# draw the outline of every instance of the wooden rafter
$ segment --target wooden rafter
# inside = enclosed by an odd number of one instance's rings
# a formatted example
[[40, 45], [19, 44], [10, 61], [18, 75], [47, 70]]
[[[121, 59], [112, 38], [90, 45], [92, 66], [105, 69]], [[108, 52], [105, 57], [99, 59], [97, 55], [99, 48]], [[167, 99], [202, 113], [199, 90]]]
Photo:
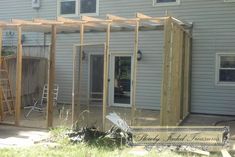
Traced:
[[136, 13], [136, 17], [143, 21], [146, 20], [150, 21], [148, 22], [159, 23], [157, 24], [161, 23], [161, 20], [155, 19], [154, 19], [151, 17], [141, 13]]
[[63, 22], [65, 24], [82, 24], [87, 23], [85, 21], [72, 19], [68, 18], [61, 17], [57, 17], [57, 21], [59, 22]]
[[40, 23], [29, 21], [18, 19], [11, 19], [11, 21], [13, 24], [26, 25], [42, 25], [42, 23]]
[[80, 18], [84, 21], [88, 21], [91, 22], [89, 21], [95, 22], [96, 21], [97, 22], [104, 21], [104, 20], [92, 17], [87, 16], [83, 16]]
[[[89, 21], [87, 21], [88, 19], [93, 22], [94, 21], [98, 22], [98, 21], [103, 24], [103, 21], [98, 19], [85, 16], [86, 17], [83, 17], [84, 20], [78, 20], [61, 17], [59, 17], [58, 16], [57, 21], [62, 22], [66, 25], [64, 25], [62, 26], [69, 27], [77, 27], [77, 26], [82, 24], [87, 27], [97, 28], [99, 30], [104, 30], [104, 26], [103, 25], [99, 25], [99, 23], [92, 23], [90, 22], [89, 24]], [[87, 20], [85, 20], [86, 18]]]
[[8, 23], [4, 21], [0, 21], [0, 26], [3, 27], [1, 26], [6, 26], [7, 24]]
[[128, 24], [134, 26], [136, 22], [136, 21], [140, 20], [137, 18], [129, 19], [114, 15], [108, 14], [106, 15], [107, 19], [112, 20], [112, 22], [117, 23], [123, 23]]
[[48, 20], [36, 18], [32, 20], [34, 21], [32, 22], [40, 23], [46, 25], [61, 25], [65, 23], [63, 22], [62, 22], [55, 20]]

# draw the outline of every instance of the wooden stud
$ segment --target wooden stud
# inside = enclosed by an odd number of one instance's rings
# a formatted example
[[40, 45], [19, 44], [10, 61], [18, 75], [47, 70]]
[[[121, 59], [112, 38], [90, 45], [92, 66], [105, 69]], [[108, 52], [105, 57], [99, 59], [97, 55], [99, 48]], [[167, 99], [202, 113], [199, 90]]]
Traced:
[[37, 18], [33, 19], [33, 22], [38, 23], [40, 23], [46, 25], [61, 25], [65, 23], [63, 22], [58, 21], [54, 20], [48, 20]]
[[103, 110], [102, 121], [103, 131], [105, 131], [106, 120], [106, 116], [108, 100], [108, 88], [109, 80], [108, 82], [109, 66], [109, 59], [110, 55], [108, 54], [110, 54], [109, 50], [110, 46], [110, 37], [111, 23], [109, 23], [107, 24], [106, 39], [105, 49], [104, 60], [104, 68], [103, 85]]
[[[0, 82], [0, 121], [2, 121], [4, 116], [4, 111], [2, 99], [2, 87]], [[3, 32], [2, 28], [0, 28], [0, 68], [1, 70], [2, 62], [2, 40], [3, 40], [2, 36], [2, 32]]]
[[73, 51], [73, 75], [72, 90], [72, 127], [74, 128], [76, 123], [78, 111], [77, 108], [77, 100], [78, 94], [77, 96], [78, 90], [77, 92], [78, 88], [78, 75], [77, 68], [78, 62], [77, 58], [78, 60], [78, 55], [77, 51], [76, 46], [74, 46]]
[[184, 56], [183, 51], [183, 36], [182, 32], [184, 32], [177, 26], [179, 25], [174, 23], [174, 28], [175, 34], [173, 42], [173, 67], [172, 76], [173, 82], [172, 80], [173, 86], [173, 103], [172, 101], [173, 107], [173, 113], [174, 117], [172, 116], [171, 118], [173, 122], [172, 124], [174, 125], [178, 125], [178, 124], [181, 120], [181, 109], [182, 105], [183, 87], [183, 83], [182, 81], [184, 80], [183, 73], [183, 69], [182, 71], [184, 59], [183, 56]]
[[180, 120], [183, 120], [184, 118], [184, 102], [185, 86], [184, 88], [185, 84], [185, 61], [186, 63], [185, 58], [185, 32], [181, 30], [181, 35], [180, 33], [181, 37], [180, 36], [181, 40], [181, 54], [182, 52], [181, 57], [181, 65], [180, 78], [181, 76], [180, 82], [181, 80], [180, 85], [180, 94], [181, 92], [180, 99]]
[[133, 61], [133, 72], [132, 89], [132, 95], [131, 99], [132, 99], [131, 101], [132, 105], [131, 112], [132, 110], [131, 119], [131, 125], [133, 126], [135, 123], [135, 119], [136, 119], [135, 115], [136, 109], [136, 95], [137, 77], [136, 79], [137, 75], [137, 65], [138, 67], [137, 59], [138, 55], [139, 39], [139, 21], [136, 22], [135, 35], [134, 44]]
[[15, 125], [18, 126], [20, 125], [21, 107], [21, 91], [22, 85], [21, 87], [22, 73], [22, 42], [21, 44], [22, 36], [22, 29], [19, 25], [17, 28], [18, 37], [17, 52], [17, 57], [16, 74], [16, 91], [15, 98], [16, 96], [15, 101]]
[[[1, 70], [2, 60], [2, 48], [3, 34], [3, 30], [0, 26], [0, 68]], [[1, 88], [1, 83], [0, 86]]]
[[80, 18], [84, 21], [89, 22], [107, 22], [107, 20], [100, 19], [92, 17], [87, 16], [83, 16]]
[[145, 15], [141, 13], [137, 13], [136, 16], [138, 18], [141, 20], [149, 20], [151, 22], [156, 23], [160, 23], [161, 21], [157, 19], [155, 20], [153, 20], [153, 18], [149, 16]]
[[109, 14], [106, 15], [109, 20], [112, 20], [112, 22], [119, 23], [125, 23], [130, 25], [134, 25], [133, 26], [136, 24], [137, 23], [135, 22], [140, 20], [138, 18], [130, 19], [125, 18], [113, 15]]
[[80, 43], [79, 58], [79, 68], [78, 83], [78, 98], [79, 98], [77, 103], [78, 105], [78, 109], [77, 107], [78, 113], [80, 113], [80, 109], [81, 105], [80, 107], [81, 92], [81, 85], [82, 77], [83, 63], [82, 65], [83, 61], [83, 57], [84, 41], [84, 26], [82, 23], [80, 26]]
[[191, 38], [185, 34], [185, 55], [184, 72], [184, 94], [183, 99], [184, 109], [183, 113], [184, 112], [183, 116], [185, 117], [187, 116], [189, 112], [190, 98], [190, 87], [191, 75], [190, 71], [191, 67]]
[[[79, 56], [76, 47], [74, 47], [73, 65], [73, 92], [72, 109], [72, 123], [74, 127], [78, 119], [78, 115], [80, 114], [80, 101], [81, 97], [80, 96], [81, 88], [80, 90], [80, 85], [82, 78], [82, 70], [83, 54], [84, 36], [84, 24], [81, 24], [80, 27], [80, 45]], [[78, 72], [77, 70], [78, 68]]]
[[160, 118], [160, 124], [161, 126], [165, 126], [167, 124], [168, 120], [168, 105], [169, 89], [169, 85], [168, 85], [170, 80], [168, 75], [171, 67], [170, 62], [170, 56], [172, 49], [172, 22], [171, 18], [169, 18], [165, 20], [164, 25], [164, 52], [163, 57], [164, 55], [163, 66], [163, 75], [162, 79], [161, 96], [161, 101]]
[[42, 25], [42, 23], [40, 23], [29, 21], [17, 19], [11, 19], [11, 22], [15, 24], [24, 25], [34, 25], [39, 26], [37, 25]]
[[65, 24], [82, 24], [87, 23], [81, 20], [77, 20], [68, 18], [61, 17], [57, 17], [57, 21], [59, 22], [63, 22]]
[[51, 46], [50, 51], [49, 60], [48, 81], [48, 90], [47, 113], [47, 128], [49, 128], [53, 126], [53, 110], [54, 98], [54, 94], [55, 76], [55, 62], [56, 44], [56, 27], [57, 26], [53, 25], [51, 27]]

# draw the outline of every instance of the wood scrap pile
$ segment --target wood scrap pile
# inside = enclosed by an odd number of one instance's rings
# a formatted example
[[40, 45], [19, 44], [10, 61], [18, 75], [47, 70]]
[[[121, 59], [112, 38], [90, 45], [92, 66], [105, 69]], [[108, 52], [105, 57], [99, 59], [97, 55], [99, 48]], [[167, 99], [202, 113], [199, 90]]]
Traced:
[[105, 132], [99, 131], [97, 128], [93, 127], [87, 128], [89, 127], [84, 127], [86, 128], [79, 128], [67, 133], [67, 135], [72, 142], [75, 143], [84, 142], [89, 144], [93, 144], [101, 146], [110, 146], [108, 147], [130, 144], [132, 140], [132, 138], [131, 134], [128, 133], [123, 131], [117, 127], [113, 127], [109, 130]]

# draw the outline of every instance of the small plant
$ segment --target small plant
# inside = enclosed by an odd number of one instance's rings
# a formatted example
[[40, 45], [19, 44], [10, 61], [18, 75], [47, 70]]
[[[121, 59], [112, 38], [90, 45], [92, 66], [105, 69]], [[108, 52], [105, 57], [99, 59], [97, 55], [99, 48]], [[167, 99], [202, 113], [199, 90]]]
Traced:
[[49, 139], [50, 141], [55, 142], [61, 144], [69, 144], [69, 140], [70, 141], [67, 135], [66, 135], [69, 130], [68, 128], [62, 126], [60, 127], [54, 128], [50, 130], [50, 139]]
[[11, 50], [3, 49], [2, 50], [2, 56], [6, 56], [13, 55], [15, 52]]

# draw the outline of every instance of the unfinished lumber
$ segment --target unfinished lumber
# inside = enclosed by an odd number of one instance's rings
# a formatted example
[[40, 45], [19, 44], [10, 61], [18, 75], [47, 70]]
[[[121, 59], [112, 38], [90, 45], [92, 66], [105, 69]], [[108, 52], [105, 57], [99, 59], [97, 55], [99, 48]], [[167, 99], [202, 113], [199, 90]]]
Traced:
[[27, 20], [15, 19], [11, 19], [11, 22], [15, 24], [24, 25], [34, 25], [39, 26], [37, 25], [41, 25], [43, 24], [39, 22], [25, 21]]
[[108, 79], [109, 67], [108, 69], [109, 65], [109, 57], [110, 51], [109, 53], [110, 45], [110, 37], [111, 23], [109, 23], [107, 24], [106, 37], [105, 51], [104, 58], [104, 68], [103, 85], [103, 108], [102, 121], [103, 131], [105, 130], [106, 120], [107, 105], [108, 101]]
[[52, 25], [50, 26], [57, 25], [61, 25], [65, 23], [60, 21], [54, 20], [47, 20], [39, 18], [35, 18], [34, 20], [33, 18], [33, 22], [38, 23], [40, 23], [44, 25]]
[[[3, 85], [0, 84], [0, 121], [4, 120], [3, 119], [4, 114], [3, 111], [2, 95], [2, 87], [1, 86]], [[1, 27], [0, 30], [0, 68], [1, 70], [1, 66], [2, 62], [1, 63], [2, 59], [2, 41], [3, 37], [2, 39], [3, 35], [2, 37], [2, 31], [3, 31]]]
[[72, 19], [68, 18], [61, 17], [57, 17], [57, 21], [62, 22], [65, 24], [82, 24], [86, 23], [86, 22], [79, 20]]
[[169, 93], [170, 89], [167, 88], [169, 88], [170, 78], [171, 77], [168, 77], [171, 66], [171, 62], [170, 62], [172, 51], [172, 21], [170, 17], [166, 19], [165, 18], [164, 27], [164, 55], [163, 53], [164, 58], [163, 63], [163, 75], [161, 91], [161, 101], [160, 120], [160, 125], [163, 126], [167, 125], [168, 121], [169, 112], [168, 108], [169, 104], [169, 97], [170, 97]]
[[136, 21], [140, 20], [137, 18], [129, 19], [114, 15], [109, 14], [105, 15], [107, 16], [107, 20], [108, 19], [115, 23], [122, 23], [127, 24], [133, 26], [135, 26]]
[[47, 128], [49, 128], [53, 126], [53, 111], [54, 97], [54, 93], [55, 75], [55, 62], [56, 44], [56, 25], [53, 24], [51, 27], [51, 45], [49, 58], [49, 62], [48, 67], [49, 65], [48, 76], [48, 90], [47, 113]]
[[189, 72], [190, 70], [190, 58], [187, 53], [188, 53], [188, 48], [185, 47], [188, 45], [185, 41], [187, 39], [184, 37], [189, 37], [188, 33], [184, 30], [180, 24], [172, 21], [171, 17], [165, 20], [165, 31], [164, 52], [163, 73], [162, 86], [161, 103], [160, 124], [163, 126], [174, 126], [179, 125], [188, 114], [189, 98], [190, 94], [188, 80], [190, 76]]
[[2, 111], [4, 111], [2, 99], [2, 89], [0, 85], [0, 121], [3, 121], [4, 117], [4, 112]]
[[132, 106], [131, 111], [132, 109], [131, 120], [131, 125], [133, 126], [135, 122], [135, 117], [136, 119], [135, 115], [136, 109], [136, 90], [137, 82], [136, 84], [137, 78], [136, 79], [137, 73], [137, 65], [138, 67], [137, 60], [138, 53], [139, 41], [139, 21], [137, 21], [136, 24], [135, 32], [134, 45], [133, 60], [134, 58], [133, 65], [133, 72], [132, 93], [131, 101], [132, 105], [130, 106]]
[[180, 46], [181, 56], [180, 61], [181, 59], [180, 63], [181, 67], [180, 72], [180, 94], [181, 92], [180, 97], [180, 123], [184, 118], [184, 100], [185, 92], [188, 92], [186, 91], [185, 90], [185, 82], [184, 84], [185, 80], [185, 61], [186, 63], [185, 58], [185, 32], [181, 30], [180, 33], [180, 40], [181, 38], [180, 43], [181, 45]]
[[15, 98], [16, 96], [15, 101], [15, 125], [18, 126], [20, 125], [21, 107], [21, 92], [22, 84], [21, 86], [22, 76], [22, 42], [21, 44], [22, 36], [22, 28], [23, 27], [19, 26], [17, 28], [18, 37], [17, 52], [17, 57], [16, 74], [16, 91]]
[[78, 74], [77, 70], [78, 64], [77, 60], [78, 56], [77, 50], [75, 45], [73, 49], [73, 75], [72, 90], [72, 127], [75, 127], [75, 125], [77, 118], [77, 109], [74, 108], [77, 108], [77, 104], [78, 106], [77, 102], [78, 94], [77, 96], [78, 90], [77, 92], [78, 88]]
[[190, 97], [190, 89], [191, 75], [190, 71], [191, 67], [191, 37], [186, 34], [185, 35], [185, 47], [183, 48], [185, 48], [184, 52], [185, 50], [184, 69], [184, 89], [183, 104], [184, 108], [183, 109], [183, 117], [186, 117], [189, 113]]
[[141, 20], [147, 20], [154, 23], [160, 23], [161, 21], [157, 19], [153, 19], [153, 18], [142, 13], [136, 13], [136, 17], [140, 19]]
[[172, 105], [174, 102], [174, 107], [176, 124], [180, 122], [183, 119], [181, 119], [183, 104], [183, 93], [184, 95], [183, 87], [184, 77], [183, 72], [184, 74], [183, 66], [184, 60], [183, 41], [183, 32], [177, 24], [174, 24], [174, 26], [176, 33], [175, 39], [173, 42], [176, 46], [172, 48], [174, 49], [173, 54], [176, 56], [172, 58], [176, 59], [175, 60], [173, 63], [173, 68], [175, 68], [175, 71], [173, 71], [173, 76], [174, 74], [173, 81], [174, 86], [173, 89], [173, 100]]
[[227, 150], [226, 149], [222, 149], [221, 152], [222, 156], [225, 157], [231, 157], [231, 156]]
[[[81, 98], [81, 84], [82, 78], [83, 72], [82, 74], [83, 64], [83, 57], [84, 53], [83, 55], [84, 43], [84, 25], [82, 25], [84, 24], [80, 25], [80, 43], [79, 58], [79, 68], [78, 83], [78, 97]], [[78, 103], [77, 109], [78, 115], [80, 112], [80, 99], [78, 99], [77, 105]]]

